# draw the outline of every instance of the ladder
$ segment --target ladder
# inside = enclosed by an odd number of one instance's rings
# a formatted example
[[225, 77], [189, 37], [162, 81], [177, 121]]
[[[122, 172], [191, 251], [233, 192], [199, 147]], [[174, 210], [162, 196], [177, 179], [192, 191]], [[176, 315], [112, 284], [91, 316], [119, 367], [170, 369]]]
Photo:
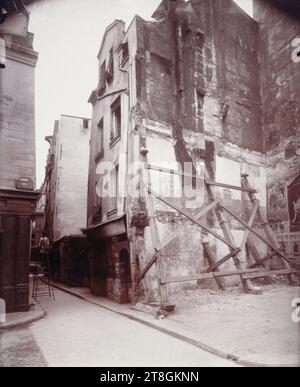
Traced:
[[32, 293], [32, 298], [38, 301], [42, 297], [48, 297], [51, 299], [55, 300], [55, 296], [52, 281], [52, 274], [49, 257], [49, 254], [42, 254], [42, 261], [35, 263], [35, 269], [33, 278]]

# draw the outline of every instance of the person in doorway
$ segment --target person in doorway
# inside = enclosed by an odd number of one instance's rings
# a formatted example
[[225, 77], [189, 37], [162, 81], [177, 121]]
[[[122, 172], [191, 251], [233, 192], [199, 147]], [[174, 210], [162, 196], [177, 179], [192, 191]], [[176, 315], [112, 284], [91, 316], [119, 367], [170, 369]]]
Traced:
[[43, 260], [49, 255], [50, 249], [50, 242], [48, 237], [47, 237], [44, 232], [43, 235], [40, 239], [39, 242], [39, 250], [41, 259]]

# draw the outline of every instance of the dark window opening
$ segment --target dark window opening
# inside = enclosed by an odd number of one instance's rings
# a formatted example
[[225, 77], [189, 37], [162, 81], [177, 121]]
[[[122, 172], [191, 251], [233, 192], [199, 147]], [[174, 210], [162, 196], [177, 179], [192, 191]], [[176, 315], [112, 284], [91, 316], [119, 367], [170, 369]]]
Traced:
[[110, 136], [111, 142], [114, 142], [114, 140], [120, 137], [121, 133], [121, 103], [120, 96], [113, 104], [111, 107], [111, 131]]
[[102, 219], [102, 186], [103, 182], [102, 179], [99, 179], [96, 184], [95, 200], [94, 207], [94, 211], [93, 222], [101, 221]]
[[121, 44], [120, 59], [120, 67], [123, 67], [129, 58], [129, 53], [128, 42]]
[[113, 48], [111, 48], [110, 52], [110, 56], [107, 70], [106, 75], [106, 79], [108, 83], [111, 83], [113, 79], [114, 75], [114, 61], [113, 52]]
[[106, 87], [106, 62], [104, 61], [101, 67], [100, 72], [100, 78], [99, 82], [98, 95], [101, 96], [104, 94]]
[[102, 118], [97, 125], [98, 130], [97, 135], [97, 140], [96, 161], [98, 161], [103, 157], [104, 149], [104, 123], [103, 118]]
[[189, 28], [183, 28], [182, 33], [182, 41], [184, 45], [189, 47], [190, 46], [192, 45], [192, 30]]
[[84, 129], [88, 129], [89, 127], [89, 119], [83, 119], [83, 127]]

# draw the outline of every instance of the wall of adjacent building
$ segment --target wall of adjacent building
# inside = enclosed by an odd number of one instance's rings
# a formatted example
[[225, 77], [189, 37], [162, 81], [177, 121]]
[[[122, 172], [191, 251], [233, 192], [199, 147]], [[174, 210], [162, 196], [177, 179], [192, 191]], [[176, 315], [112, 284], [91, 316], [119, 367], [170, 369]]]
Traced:
[[29, 310], [29, 265], [31, 241], [32, 219], [35, 212], [35, 206], [38, 195], [35, 191], [35, 161], [34, 74], [37, 58], [37, 54], [32, 47], [33, 35], [28, 32], [28, 15], [23, 3], [17, 3], [9, 9], [7, 20], [0, 26], [1, 51], [0, 88], [0, 227], [1, 231], [0, 266], [0, 297], [6, 301], [6, 312], [21, 312]]
[[9, 16], [6, 22], [0, 26], [0, 37], [5, 40], [6, 50], [6, 68], [0, 70], [0, 188], [6, 188], [13, 189], [17, 188], [17, 181], [21, 181], [27, 189], [35, 189], [35, 141], [34, 76], [35, 67], [37, 59], [37, 53], [33, 51], [32, 45], [33, 35], [27, 32], [28, 17], [21, 13]]
[[263, 138], [268, 164], [267, 174], [268, 184], [268, 212], [269, 220], [277, 233], [286, 233], [290, 231], [300, 231], [300, 219], [296, 225], [291, 225], [295, 215], [293, 205], [299, 199], [300, 205], [300, 194], [295, 192], [300, 188], [292, 185], [300, 172], [300, 107], [299, 103], [300, 97], [300, 59], [296, 55], [300, 50], [300, 19], [294, 14], [288, 13], [288, 7], [276, 8], [266, 1], [254, 0], [254, 16], [259, 24], [259, 54], [261, 73], [261, 81]]
[[57, 178], [56, 193], [56, 202], [54, 228], [54, 240], [60, 239], [63, 236], [74, 234], [81, 234], [81, 229], [86, 227], [87, 199], [88, 168], [89, 152], [90, 128], [90, 120], [88, 120], [88, 127], [84, 128], [84, 119], [75, 117], [61, 116], [56, 147]]
[[[49, 227], [53, 227], [53, 240], [54, 242], [65, 236], [81, 234], [81, 229], [86, 227], [87, 201], [88, 169], [90, 132], [90, 120], [81, 118], [62, 115], [60, 121], [56, 125], [53, 141], [53, 151], [54, 157], [52, 174], [49, 183], [49, 193], [48, 202], [50, 218]], [[84, 122], [88, 122], [88, 127], [84, 128]]]

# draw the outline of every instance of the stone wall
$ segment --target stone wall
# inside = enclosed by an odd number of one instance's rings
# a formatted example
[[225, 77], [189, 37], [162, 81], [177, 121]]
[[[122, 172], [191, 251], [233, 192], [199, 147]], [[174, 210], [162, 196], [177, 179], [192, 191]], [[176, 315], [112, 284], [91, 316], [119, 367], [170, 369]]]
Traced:
[[35, 145], [34, 92], [34, 75], [37, 58], [37, 53], [33, 51], [32, 47], [33, 35], [29, 33], [27, 29], [28, 23], [27, 17], [22, 14], [17, 14], [9, 17], [5, 23], [0, 26], [0, 37], [4, 39], [6, 47], [6, 68], [0, 70], [0, 188], [9, 188], [13, 189], [20, 188], [23, 182], [25, 189], [35, 189]]
[[292, 223], [295, 214], [292, 202], [300, 201], [300, 196], [294, 195], [289, 204], [288, 196], [293, 188], [292, 184], [300, 172], [300, 107], [299, 103], [300, 97], [300, 61], [297, 56], [297, 48], [300, 53], [299, 33], [300, 29], [300, 20], [289, 9], [287, 4], [282, 4], [279, 9], [267, 1], [255, 0], [254, 5], [255, 18], [259, 24], [259, 55], [261, 72], [262, 118], [265, 150], [267, 154], [268, 167], [267, 171], [268, 187], [268, 210], [269, 220], [276, 232], [283, 233], [296, 230]]

